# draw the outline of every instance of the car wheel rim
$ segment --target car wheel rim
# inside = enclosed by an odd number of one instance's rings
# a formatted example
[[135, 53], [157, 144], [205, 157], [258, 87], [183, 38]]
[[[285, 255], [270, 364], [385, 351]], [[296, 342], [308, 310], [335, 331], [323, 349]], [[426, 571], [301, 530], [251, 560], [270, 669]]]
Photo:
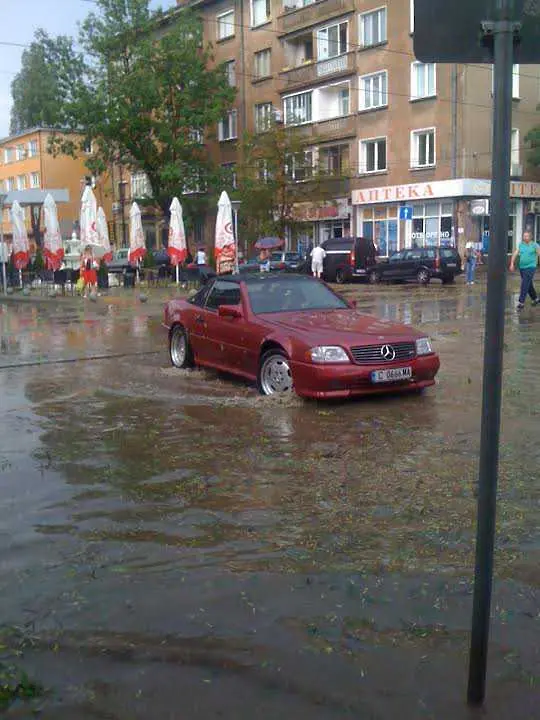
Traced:
[[267, 359], [263, 365], [261, 373], [261, 385], [265, 395], [271, 395], [279, 393], [287, 392], [292, 390], [292, 377], [289, 365], [288, 360], [282, 356], [278, 355], [274, 355]]
[[184, 364], [186, 356], [186, 339], [183, 332], [175, 331], [173, 334], [171, 341], [171, 358], [173, 363], [176, 367], [180, 367]]
[[419, 275], [419, 279], [421, 283], [425, 283], [427, 279], [427, 274], [424, 272], [420, 272]]

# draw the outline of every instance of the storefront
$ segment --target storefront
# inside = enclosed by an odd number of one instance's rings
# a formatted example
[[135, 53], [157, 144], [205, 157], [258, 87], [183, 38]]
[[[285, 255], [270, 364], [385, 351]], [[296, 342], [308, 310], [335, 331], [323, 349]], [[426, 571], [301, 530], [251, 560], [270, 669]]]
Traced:
[[[402, 248], [444, 246], [457, 246], [461, 253], [467, 241], [482, 243], [484, 251], [489, 251], [489, 198], [491, 187], [490, 180], [460, 179], [356, 190], [351, 194], [354, 211], [354, 234], [374, 239], [380, 255], [386, 256]], [[512, 182], [508, 252], [512, 251], [525, 226], [531, 226], [540, 237], [540, 199], [540, 183]], [[481, 197], [485, 203], [485, 210], [479, 215], [473, 204]]]
[[295, 220], [304, 224], [298, 235], [298, 240], [301, 245], [307, 246], [320, 244], [326, 240], [345, 236], [351, 232], [351, 207], [347, 198], [338, 198], [334, 200], [317, 203], [300, 203], [295, 206], [294, 211]]

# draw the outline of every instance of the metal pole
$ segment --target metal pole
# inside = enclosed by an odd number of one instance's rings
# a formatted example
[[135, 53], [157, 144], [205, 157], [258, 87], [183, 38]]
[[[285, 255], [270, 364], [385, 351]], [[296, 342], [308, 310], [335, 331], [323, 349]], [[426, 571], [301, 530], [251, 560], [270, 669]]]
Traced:
[[7, 281], [6, 270], [7, 256], [6, 249], [4, 241], [3, 220], [4, 211], [4, 207], [3, 198], [0, 201], [0, 245], [2, 252], [2, 272], [3, 288], [4, 294], [7, 294]]
[[513, 34], [517, 24], [509, 22], [512, 0], [496, 0], [497, 20], [483, 28], [494, 35], [494, 99], [492, 153], [491, 224], [491, 240], [489, 250], [484, 356], [481, 438], [480, 454], [474, 595], [469, 665], [468, 702], [473, 705], [483, 704], [485, 692], [492, 586], [501, 405], [507, 250], [509, 219], [510, 155], [512, 101]]
[[235, 222], [235, 263], [234, 268], [236, 275], [239, 271], [239, 261], [238, 254], [239, 250], [238, 231], [238, 211], [236, 207], [234, 208]]

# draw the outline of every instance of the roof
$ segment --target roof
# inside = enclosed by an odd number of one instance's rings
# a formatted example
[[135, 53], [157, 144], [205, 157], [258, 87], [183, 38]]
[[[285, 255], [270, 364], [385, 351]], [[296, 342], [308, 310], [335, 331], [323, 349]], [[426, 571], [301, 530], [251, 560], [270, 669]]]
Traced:
[[68, 133], [69, 131], [60, 128], [56, 128], [48, 126], [34, 126], [18, 133], [0, 139], [0, 145], [11, 142], [15, 141], [29, 135], [35, 134], [41, 132], [49, 132]]
[[251, 273], [241, 273], [229, 275], [216, 275], [214, 279], [228, 280], [238, 282], [246, 282], [247, 284], [264, 281], [268, 282], [283, 281], [292, 279], [313, 281], [314, 278], [306, 274], [283, 272], [271, 272]]

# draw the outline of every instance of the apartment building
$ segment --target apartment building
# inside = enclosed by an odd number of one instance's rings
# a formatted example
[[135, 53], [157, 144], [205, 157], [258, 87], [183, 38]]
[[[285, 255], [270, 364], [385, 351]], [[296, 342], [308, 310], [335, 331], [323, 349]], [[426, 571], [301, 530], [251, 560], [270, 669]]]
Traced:
[[[192, 0], [188, 4], [202, 14], [206, 41], [214, 45], [215, 63], [227, 63], [229, 82], [238, 88], [236, 106], [218, 127], [218, 140], [212, 150], [220, 163], [231, 165], [237, 161], [237, 141], [244, 130], [263, 132], [269, 117], [276, 118], [306, 139], [306, 161], [337, 177], [335, 198], [306, 204], [298, 208], [298, 215], [305, 223], [304, 241], [320, 242], [347, 232], [374, 238], [382, 255], [415, 244], [456, 244], [462, 248], [467, 240], [488, 242], [491, 146], [492, 67], [417, 63], [413, 53], [414, 0], [242, 0]], [[535, 111], [540, 98], [540, 69], [536, 66], [514, 66], [510, 250], [526, 224], [531, 225], [540, 239], [540, 184], [527, 166], [524, 138], [540, 117]], [[309, 174], [304, 169], [298, 182], [307, 182]]]
[[[5, 193], [15, 190], [37, 189], [41, 190], [54, 189], [67, 189], [70, 201], [58, 205], [58, 213], [62, 235], [68, 238], [77, 227], [80, 211], [80, 199], [86, 183], [93, 182], [85, 162], [92, 149], [75, 158], [64, 155], [54, 156], [48, 152], [49, 137], [52, 131], [46, 128], [33, 128], [23, 133], [0, 140], [0, 191]], [[95, 192], [99, 204], [103, 206], [108, 219], [112, 219], [112, 199], [108, 177], [95, 180]], [[4, 230], [9, 235], [11, 228], [8, 208], [4, 212]], [[30, 209], [26, 208], [29, 237], [31, 237]]]

